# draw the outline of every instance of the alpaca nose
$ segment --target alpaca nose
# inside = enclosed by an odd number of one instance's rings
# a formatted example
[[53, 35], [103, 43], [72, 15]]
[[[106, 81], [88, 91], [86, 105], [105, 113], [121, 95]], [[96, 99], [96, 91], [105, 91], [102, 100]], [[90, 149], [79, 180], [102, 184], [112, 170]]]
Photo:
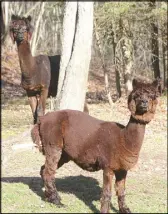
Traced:
[[148, 101], [149, 100], [142, 100], [142, 105], [143, 107], [147, 107]]

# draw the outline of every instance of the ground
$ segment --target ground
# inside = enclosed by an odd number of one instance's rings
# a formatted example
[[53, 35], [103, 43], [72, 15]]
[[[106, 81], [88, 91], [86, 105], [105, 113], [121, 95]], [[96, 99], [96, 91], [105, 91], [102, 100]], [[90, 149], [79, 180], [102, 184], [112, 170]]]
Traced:
[[[88, 172], [81, 169], [72, 162], [67, 163], [56, 172], [56, 184], [59, 193], [65, 206], [64, 208], [59, 208], [49, 203], [44, 201], [43, 183], [39, 174], [40, 167], [44, 164], [44, 156], [40, 153], [35, 151], [31, 146], [30, 130], [33, 122], [31, 111], [25, 93], [20, 86], [19, 80], [20, 76], [18, 73], [12, 76], [8, 70], [9, 78], [9, 82], [3, 72], [2, 99], [2, 110], [1, 114], [2, 120], [2, 169], [1, 188], [2, 213], [67, 213], [97, 213], [100, 209], [100, 198], [102, 183], [102, 171], [96, 172]], [[159, 101], [155, 118], [147, 126], [144, 141], [140, 155], [137, 168], [129, 171], [126, 186], [126, 201], [133, 213], [167, 213], [167, 112], [166, 97], [162, 96]], [[127, 108], [127, 100], [124, 97], [115, 103], [111, 108], [108, 103], [90, 104], [88, 106], [91, 115], [97, 118], [108, 121], [115, 121], [126, 125], [129, 119], [130, 114]], [[111, 202], [111, 213], [118, 212], [117, 198], [113, 189], [113, 193]], [[89, 81], [89, 88], [94, 83]], [[47, 105], [47, 110], [49, 110], [49, 99]], [[24, 143], [27, 147], [20, 148]]]

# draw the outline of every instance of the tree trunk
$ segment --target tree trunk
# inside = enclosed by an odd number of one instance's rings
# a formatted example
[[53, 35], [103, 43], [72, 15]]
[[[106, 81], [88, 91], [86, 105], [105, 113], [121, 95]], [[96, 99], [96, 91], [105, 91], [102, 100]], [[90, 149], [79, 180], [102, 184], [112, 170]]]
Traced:
[[117, 36], [116, 29], [116, 24], [113, 20], [112, 22], [113, 30], [113, 37], [112, 41], [114, 57], [113, 61], [115, 72], [116, 88], [117, 93], [117, 97], [120, 98], [122, 94], [121, 91], [121, 86], [120, 75], [120, 71], [119, 71], [117, 66], [116, 63], [117, 58], [116, 57], [116, 47], [117, 41], [116, 34]]
[[63, 28], [63, 36], [62, 53], [60, 71], [58, 92], [57, 96], [56, 109], [72, 109], [79, 110], [83, 111], [84, 107], [84, 103], [87, 85], [89, 67], [91, 56], [92, 33], [93, 29], [93, 2], [66, 2], [64, 21]]
[[[156, 21], [155, 19], [152, 23], [151, 21], [151, 38], [152, 54], [152, 63], [154, 74], [154, 78], [160, 77], [159, 59], [159, 52], [158, 35], [158, 27], [156, 22], [154, 21]], [[151, 9], [155, 9], [156, 7], [156, 1], [154, 0], [149, 3], [149, 4], [151, 8]]]
[[7, 50], [12, 51], [10, 50], [15, 50], [16, 48], [17, 47], [13, 45], [13, 41], [11, 39], [8, 31], [8, 27], [9, 21], [11, 14], [10, 2], [2, 2], [1, 5], [2, 12], [1, 15], [3, 19], [2, 23], [1, 28], [3, 31], [3, 36], [1, 31], [1, 35], [2, 49], [2, 53], [1, 53], [2, 55], [4, 51]]
[[120, 98], [122, 94], [121, 91], [120, 77], [120, 73], [117, 68], [115, 68], [115, 72], [116, 86], [117, 94], [118, 98]]
[[[122, 70], [123, 71], [119, 73], [122, 73], [121, 77], [120, 76], [120, 80], [121, 78], [122, 77], [124, 81], [126, 96], [127, 94], [127, 97], [132, 90], [132, 74], [133, 56], [133, 48], [132, 41], [128, 35], [129, 34], [125, 32], [124, 27], [124, 21], [121, 16], [120, 18], [120, 22], [119, 22], [121, 38], [120, 41], [121, 53], [121, 59], [122, 67], [121, 65]], [[120, 94], [124, 94], [122, 88], [122, 93]]]
[[[116, 58], [116, 62], [118, 61], [119, 64], [117, 66], [117, 70], [118, 74], [117, 77], [119, 77], [120, 83], [120, 87], [117, 88], [120, 90], [121, 97], [122, 96], [125, 94], [125, 72], [124, 55], [124, 47], [123, 49], [124, 43], [124, 34], [125, 36], [124, 30], [124, 26], [122, 17], [120, 15], [119, 22], [119, 30], [120, 28], [118, 35], [118, 41], [116, 46], [116, 50], [119, 54]], [[118, 85], [119, 87], [119, 84]]]
[[33, 34], [33, 37], [30, 43], [31, 43], [32, 55], [35, 56], [36, 49], [38, 42], [37, 42], [39, 35], [38, 36], [39, 30], [40, 21], [42, 18], [42, 16], [44, 12], [45, 2], [41, 2], [41, 5], [39, 10], [40, 10], [38, 18], [36, 22], [35, 30]]
[[125, 38], [124, 43], [124, 47], [123, 45], [124, 51], [123, 50], [124, 54], [124, 62], [125, 60], [124, 65], [125, 69], [124, 70], [124, 77], [125, 83], [126, 93], [127, 97], [132, 90], [132, 72], [133, 58], [132, 54], [133, 50], [132, 43], [131, 39], [127, 38]]
[[77, 6], [77, 2], [66, 2], [64, 14], [63, 25], [62, 45], [62, 53], [60, 65], [59, 79], [58, 86], [57, 94], [57, 98], [61, 96], [60, 95], [63, 85], [63, 82], [65, 77], [66, 69], [70, 60], [70, 58], [72, 54], [72, 50], [74, 38], [75, 32], [76, 22]]
[[158, 28], [156, 24], [154, 23], [152, 23], [152, 41], [151, 39], [152, 45], [152, 63], [153, 67], [154, 75], [155, 78], [160, 77], [159, 59], [159, 49], [157, 37], [158, 37]]
[[1, 4], [1, 39], [2, 45], [4, 44], [7, 34], [7, 29], [9, 18], [9, 2], [4, 2], [2, 3]]
[[112, 107], [113, 103], [111, 96], [109, 84], [109, 78], [108, 71], [105, 64], [103, 54], [103, 49], [101, 44], [100, 41], [99, 35], [97, 29], [96, 22], [94, 19], [94, 26], [96, 39], [98, 47], [100, 60], [101, 60], [102, 68], [104, 72], [104, 78], [105, 84], [105, 88], [109, 103]]
[[5, 28], [4, 15], [2, 7], [2, 2], [1, 4], [1, 15], [0, 13], [1, 19], [1, 39], [2, 45], [4, 43], [5, 33]]
[[165, 48], [163, 41], [163, 36], [162, 38], [162, 52], [163, 56], [162, 60], [163, 66], [163, 77], [164, 87], [168, 87], [167, 85], [166, 74], [167, 73], [166, 69], [166, 65], [165, 52], [166, 51]]

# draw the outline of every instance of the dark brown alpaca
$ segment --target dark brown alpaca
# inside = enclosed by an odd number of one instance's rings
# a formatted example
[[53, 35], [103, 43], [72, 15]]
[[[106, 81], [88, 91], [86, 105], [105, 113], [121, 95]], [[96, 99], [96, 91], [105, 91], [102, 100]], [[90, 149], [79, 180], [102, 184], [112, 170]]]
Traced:
[[46, 157], [45, 165], [42, 166], [40, 173], [44, 182], [45, 190], [45, 195], [48, 201], [58, 205], [61, 204], [59, 196], [55, 186], [55, 175], [56, 169], [60, 167], [65, 163], [72, 160], [84, 170], [92, 171], [103, 170], [103, 189], [101, 199], [101, 213], [108, 213], [110, 205], [112, 180], [113, 175], [115, 175], [115, 188], [118, 200], [119, 209], [120, 213], [130, 213], [130, 209], [125, 205], [125, 183], [128, 170], [135, 166], [138, 160], [140, 150], [143, 142], [146, 124], [150, 122], [154, 116], [157, 103], [157, 97], [160, 96], [159, 89], [159, 80], [156, 80], [152, 83], [141, 83], [136, 80], [133, 80], [133, 90], [129, 96], [128, 101], [128, 107], [131, 113], [130, 119], [126, 127], [120, 124], [113, 122], [106, 122], [92, 117], [80, 111], [64, 110], [48, 113], [45, 116], [41, 117], [39, 123], [35, 125], [31, 132], [33, 141], [39, 149]]
[[29, 42], [31, 38], [32, 34], [31, 18], [30, 16], [26, 18], [13, 15], [12, 15], [11, 19], [10, 30], [10, 35], [14, 43], [16, 42], [17, 44], [19, 60], [22, 74], [22, 78], [21, 83], [23, 88], [26, 90], [27, 94], [34, 118], [34, 123], [38, 122], [37, 121], [38, 116], [40, 116], [44, 115], [45, 111], [45, 107], [46, 101], [48, 95], [48, 91], [50, 84], [51, 75], [50, 70], [50, 62], [48, 56], [41, 55], [34, 57], [32, 56]]
[[[11, 19], [10, 30], [10, 35], [13, 41], [13, 43], [17, 42], [18, 53], [21, 71], [22, 73], [22, 78], [21, 82], [22, 86], [26, 91], [32, 111], [34, 119], [34, 123], [36, 123], [39, 116], [45, 115], [46, 98], [52, 96], [56, 96], [57, 92], [58, 79], [59, 75], [60, 59], [60, 55], [52, 56], [41, 55], [33, 57], [31, 53], [30, 44], [29, 42], [31, 38], [33, 30], [31, 24], [31, 16], [26, 17], [28, 18], [12, 15]], [[88, 111], [86, 104], [85, 105], [85, 111]]]

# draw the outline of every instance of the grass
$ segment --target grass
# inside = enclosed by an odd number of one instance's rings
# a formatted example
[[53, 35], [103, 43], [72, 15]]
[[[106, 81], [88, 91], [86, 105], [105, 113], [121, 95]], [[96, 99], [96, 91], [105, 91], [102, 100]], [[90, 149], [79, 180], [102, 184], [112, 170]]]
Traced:
[[[94, 172], [93, 173], [84, 171], [72, 162], [66, 164], [56, 171], [56, 185], [65, 207], [59, 208], [49, 203], [44, 200], [44, 190], [42, 181], [39, 174], [40, 168], [44, 163], [45, 159], [40, 153], [36, 153], [30, 150], [19, 151], [14, 151], [10, 150], [10, 155], [6, 164], [2, 166], [1, 191], [1, 203], [2, 213], [81, 213], [98, 213], [100, 209], [100, 198], [102, 183], [102, 171]], [[167, 133], [167, 123], [164, 112], [159, 108], [156, 117], [147, 127], [143, 146], [140, 154], [139, 167], [139, 171], [129, 171], [126, 184], [126, 203], [134, 213], [167, 213]], [[8, 104], [2, 109], [2, 143], [3, 147], [7, 146], [7, 142], [3, 143], [4, 140], [10, 139], [29, 128], [32, 123], [32, 117], [30, 108], [23, 97], [22, 100]], [[127, 124], [129, 117], [129, 112], [126, 106], [126, 101], [123, 101], [119, 106], [115, 106], [112, 112], [109, 104], [89, 105], [90, 114], [100, 119], [117, 121], [123, 124]], [[114, 213], [118, 212], [117, 198], [113, 187], [112, 203], [110, 212]], [[30, 136], [24, 136], [21, 143], [30, 140]], [[164, 98], [161, 99], [162, 107], [166, 109], [166, 103]], [[8, 155], [8, 150], [5, 150], [4, 155]], [[113, 184], [114, 187], [114, 179]]]
[[32, 116], [30, 107], [26, 101], [26, 98], [22, 98], [22, 99], [13, 100], [12, 103], [10, 100], [5, 106], [2, 110], [1, 114], [2, 116], [1, 124], [2, 130], [2, 139], [5, 140], [9, 138], [9, 137], [11, 138], [16, 136], [29, 128], [31, 124]]
[[[99, 212], [100, 205], [99, 198], [100, 198], [101, 186], [95, 178], [89, 177], [85, 177], [80, 175], [80, 176], [66, 176], [56, 179], [57, 188], [62, 199], [62, 202], [67, 206], [63, 208], [59, 208], [43, 200], [42, 183], [41, 179], [38, 177], [13, 177], [2, 179], [6, 181], [2, 183], [2, 213], [58, 213], [80, 213], [78, 212], [87, 213], [95, 213]], [[127, 190], [126, 201], [128, 205], [134, 213], [167, 213], [166, 206], [167, 202], [166, 197], [166, 190], [165, 192], [166, 181], [162, 182], [164, 181], [158, 176], [152, 178], [149, 183], [143, 179], [134, 179], [129, 176], [127, 183]], [[117, 202], [117, 198], [114, 192], [113, 193], [112, 199], [113, 205], [110, 213], [114, 213], [118, 209]]]
[[[5, 140], [15, 137], [20, 134], [24, 132], [25, 130], [29, 129], [32, 123], [33, 123], [33, 119], [31, 109], [29, 105], [27, 97], [23, 97], [19, 99], [13, 99], [8, 101], [2, 109], [1, 116], [2, 114], [2, 120], [1, 124], [2, 130], [2, 139]], [[47, 100], [47, 107], [49, 104], [49, 100]]]

